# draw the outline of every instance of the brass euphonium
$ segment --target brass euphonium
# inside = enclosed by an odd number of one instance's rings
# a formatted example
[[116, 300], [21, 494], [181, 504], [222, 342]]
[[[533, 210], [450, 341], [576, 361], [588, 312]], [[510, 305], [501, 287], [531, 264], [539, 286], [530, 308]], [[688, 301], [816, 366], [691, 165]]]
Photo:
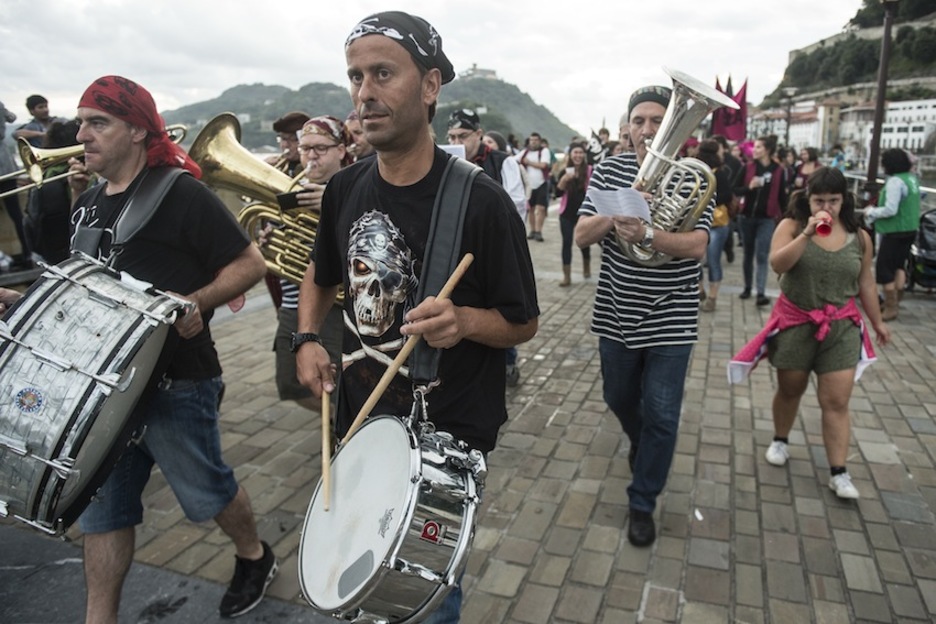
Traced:
[[[651, 227], [671, 232], [684, 232], [692, 230], [703, 214], [716, 190], [714, 174], [706, 164], [695, 158], [674, 159], [681, 147], [706, 116], [720, 107], [740, 108], [731, 98], [698, 80], [679, 71], [663, 68], [673, 81], [673, 92], [660, 127], [648, 147], [634, 184], [652, 196], [650, 203]], [[644, 266], [657, 266], [670, 261], [672, 256], [618, 238], [618, 244], [629, 259]]]
[[[309, 262], [309, 255], [314, 243], [318, 217], [310, 211], [299, 209], [284, 211], [279, 208], [277, 195], [295, 190], [299, 185], [299, 176], [295, 179], [256, 157], [240, 144], [241, 131], [239, 122], [233, 113], [222, 113], [208, 122], [195, 139], [188, 154], [202, 168], [202, 181], [212, 186], [232, 190], [253, 200], [241, 209], [237, 218], [252, 240], [258, 244], [269, 271], [296, 284], [300, 284]], [[273, 224], [272, 230], [262, 235], [267, 226]]]

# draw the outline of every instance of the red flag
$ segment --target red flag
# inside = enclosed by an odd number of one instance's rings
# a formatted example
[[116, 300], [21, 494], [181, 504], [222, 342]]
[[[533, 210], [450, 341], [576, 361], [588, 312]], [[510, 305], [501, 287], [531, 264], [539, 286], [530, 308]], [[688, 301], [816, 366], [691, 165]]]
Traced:
[[746, 79], [741, 88], [736, 95], [730, 96], [733, 101], [740, 106], [737, 110], [724, 107], [720, 108], [713, 112], [712, 129], [712, 134], [720, 134], [733, 141], [742, 141], [746, 135], [746, 120], [747, 112], [746, 97], [747, 81]]
[[724, 91], [729, 97], [733, 97], [734, 93], [732, 83], [732, 79], [730, 73], [726, 84], [725, 91]]
[[721, 86], [719, 78], [716, 75], [716, 78], [715, 89], [720, 92], [724, 92]]

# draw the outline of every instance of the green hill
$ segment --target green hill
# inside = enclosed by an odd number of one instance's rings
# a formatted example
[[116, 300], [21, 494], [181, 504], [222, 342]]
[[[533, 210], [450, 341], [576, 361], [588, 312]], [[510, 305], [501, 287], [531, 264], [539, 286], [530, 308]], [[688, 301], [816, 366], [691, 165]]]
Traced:
[[[824, 42], [809, 52], [796, 55], [787, 67], [783, 79], [774, 92], [767, 96], [761, 106], [779, 106], [785, 88], [792, 87], [806, 93], [876, 81], [881, 51], [881, 37], [874, 31], [862, 30], [879, 27], [884, 14], [878, 1], [865, 0], [866, 5], [849, 24], [853, 30], [829, 45]], [[892, 46], [888, 71], [889, 80], [936, 76], [936, 27], [927, 24], [936, 24], [936, 13], [931, 13], [934, 0], [912, 1], [899, 3], [900, 10], [892, 30]], [[919, 85], [908, 88], [888, 90], [887, 98], [891, 100], [922, 99], [936, 97], [936, 91]], [[907, 23], [915, 19], [915, 27]], [[871, 36], [863, 36], [863, 32], [870, 32]]]
[[[268, 123], [289, 111], [302, 110], [312, 114], [329, 114], [343, 119], [352, 108], [347, 89], [331, 83], [310, 83], [295, 91], [283, 86], [258, 84], [236, 86], [226, 90], [216, 98], [162, 113], [167, 124], [183, 124], [189, 127], [188, 143], [205, 123], [221, 112], [232, 112], [250, 121], [242, 122], [242, 144], [251, 149], [274, 147], [273, 136]], [[438, 137], [445, 137], [445, 123], [451, 111], [457, 108], [485, 108], [487, 112], [481, 115], [485, 129], [499, 131], [505, 135], [514, 134], [521, 140], [535, 130], [547, 138], [552, 146], [558, 149], [564, 148], [576, 131], [562, 122], [545, 107], [534, 102], [531, 97], [513, 85], [497, 79], [461, 77], [443, 88], [434, 125]]]

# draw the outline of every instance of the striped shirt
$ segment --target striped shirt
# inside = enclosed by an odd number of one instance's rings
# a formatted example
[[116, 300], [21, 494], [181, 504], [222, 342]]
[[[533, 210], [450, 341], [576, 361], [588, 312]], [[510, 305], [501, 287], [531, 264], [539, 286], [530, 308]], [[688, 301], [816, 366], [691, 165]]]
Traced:
[[[620, 342], [633, 349], [672, 345], [694, 344], [697, 339], [699, 296], [700, 262], [694, 259], [675, 259], [656, 267], [647, 267], [631, 261], [619, 248], [613, 229], [601, 240], [602, 258], [591, 329], [593, 334]], [[603, 159], [594, 169], [588, 189], [588, 193], [594, 190], [612, 190], [631, 187], [639, 172], [635, 154], [629, 153]], [[694, 228], [709, 232], [714, 204], [713, 199]], [[587, 195], [579, 211], [579, 215], [588, 216], [598, 214], [590, 197]]]
[[281, 307], [285, 309], [290, 309], [294, 310], [298, 308], [299, 286], [285, 279], [280, 279], [280, 283], [282, 294], [282, 298]]

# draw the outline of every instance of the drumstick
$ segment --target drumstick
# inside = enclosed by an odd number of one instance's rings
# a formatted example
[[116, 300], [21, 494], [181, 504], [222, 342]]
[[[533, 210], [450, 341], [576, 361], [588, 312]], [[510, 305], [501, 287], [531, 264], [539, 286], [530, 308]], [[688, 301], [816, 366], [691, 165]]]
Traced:
[[[407, 340], [401, 350], [382, 376], [378, 383], [359, 412], [341, 443], [345, 443], [363, 423], [379, 399], [414, 348], [421, 335], [412, 335]], [[473, 261], [474, 255], [468, 252], [459, 263], [436, 297], [437, 301], [447, 299], [459, 281]]]
[[330, 415], [330, 393], [323, 389], [321, 414], [322, 422], [322, 471], [324, 502], [324, 510], [328, 512], [330, 505], [330, 472], [331, 450]]
[[331, 459], [330, 406], [330, 393], [323, 389], [322, 398], [321, 416], [322, 422], [322, 473], [324, 504], [324, 511], [328, 512], [330, 505], [330, 463]]

